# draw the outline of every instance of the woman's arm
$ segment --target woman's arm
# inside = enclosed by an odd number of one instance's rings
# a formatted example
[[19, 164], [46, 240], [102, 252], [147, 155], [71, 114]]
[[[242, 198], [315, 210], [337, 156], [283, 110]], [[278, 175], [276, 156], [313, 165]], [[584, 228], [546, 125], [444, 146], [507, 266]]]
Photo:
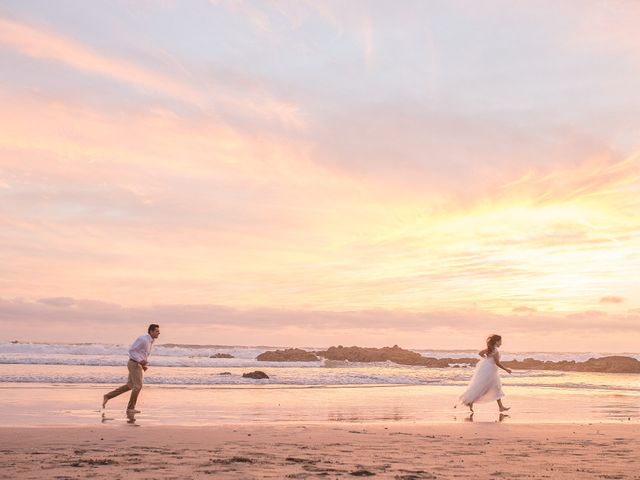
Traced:
[[512, 373], [512, 370], [508, 368], [503, 366], [500, 362], [500, 356], [499, 352], [497, 352], [494, 357], [495, 362], [498, 367], [504, 370], [510, 374]]
[[485, 349], [481, 350], [478, 354], [480, 354], [478, 355], [484, 358], [487, 355], [488, 351], [487, 349]]

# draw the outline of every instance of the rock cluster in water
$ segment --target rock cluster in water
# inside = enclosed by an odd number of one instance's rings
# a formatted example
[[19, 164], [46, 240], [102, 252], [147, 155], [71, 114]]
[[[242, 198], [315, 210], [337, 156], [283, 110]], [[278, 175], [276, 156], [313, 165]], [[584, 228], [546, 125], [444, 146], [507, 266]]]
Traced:
[[[368, 362], [393, 362], [398, 364], [442, 368], [456, 366], [463, 364], [474, 365], [479, 361], [480, 357], [468, 358], [441, 358], [425, 357], [416, 352], [404, 349], [398, 346], [378, 348], [353, 347], [345, 347], [340, 345], [331, 347], [324, 351], [310, 352], [299, 349], [289, 349], [263, 352], [256, 359], [262, 361], [318, 361], [320, 357], [333, 361]], [[599, 358], [592, 358], [584, 362], [568, 361], [545, 361], [528, 358], [523, 360], [503, 361], [504, 366], [514, 369], [575, 371], [584, 372], [624, 373], [640, 373], [640, 361], [632, 357], [620, 356], [608, 356]]]
[[259, 379], [268, 379], [269, 377], [267, 374], [261, 371], [252, 371], [254, 372], [245, 373], [241, 376], [244, 378]]
[[398, 364], [407, 365], [413, 365], [431, 367], [447, 367], [454, 363], [459, 364], [474, 363], [478, 360], [465, 358], [459, 359], [440, 359], [429, 357], [424, 357], [418, 353], [408, 350], [403, 349], [397, 345], [390, 347], [377, 348], [349, 347], [340, 346], [332, 347], [324, 351], [315, 352], [320, 356], [329, 360], [336, 360], [358, 362], [383, 362], [390, 361]]
[[291, 348], [291, 349], [268, 351], [258, 355], [257, 360], [262, 361], [282, 362], [293, 361], [300, 362], [319, 361], [320, 359], [315, 353], [296, 348]]
[[640, 361], [634, 358], [623, 356], [606, 356], [608, 357], [592, 358], [584, 362], [568, 361], [544, 361], [528, 358], [521, 361], [516, 360], [501, 362], [506, 366], [510, 368], [517, 369], [549, 370], [573, 371], [584, 372], [619, 373], [640, 373]]
[[226, 359], [235, 358], [233, 355], [226, 353], [215, 353], [215, 354], [210, 356], [209, 358], [222, 358]]

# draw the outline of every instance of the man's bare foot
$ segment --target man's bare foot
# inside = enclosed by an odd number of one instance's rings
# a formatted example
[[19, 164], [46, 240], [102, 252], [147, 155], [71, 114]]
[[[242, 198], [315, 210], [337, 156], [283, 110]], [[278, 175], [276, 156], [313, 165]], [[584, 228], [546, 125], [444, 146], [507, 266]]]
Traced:
[[106, 405], [109, 399], [107, 396], [108, 395], [103, 395], [103, 399], [102, 406], [103, 409], [106, 408]]
[[136, 409], [127, 409], [127, 414], [132, 414], [141, 413], [141, 411]]
[[503, 406], [499, 408], [499, 411], [502, 412], [510, 410], [510, 407], [505, 407]]

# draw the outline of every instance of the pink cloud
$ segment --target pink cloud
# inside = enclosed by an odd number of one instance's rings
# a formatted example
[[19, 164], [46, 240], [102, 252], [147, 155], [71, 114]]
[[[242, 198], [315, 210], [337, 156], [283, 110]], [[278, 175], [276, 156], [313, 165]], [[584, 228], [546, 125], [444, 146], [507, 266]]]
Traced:
[[[269, 308], [241, 309], [220, 305], [158, 305], [130, 308], [113, 303], [64, 298], [33, 301], [21, 299], [0, 299], [0, 325], [6, 339], [13, 339], [18, 333], [55, 341], [105, 341], [122, 342], [149, 323], [160, 323], [165, 330], [164, 342], [259, 344], [309, 345], [322, 338], [334, 343], [363, 345], [370, 341], [382, 346], [400, 343], [416, 348], [467, 348], [481, 342], [488, 332], [498, 332], [510, 340], [511, 349], [546, 351], [560, 347], [568, 336], [580, 337], [580, 347], [600, 351], [603, 347], [601, 338], [615, 331], [620, 341], [606, 346], [607, 351], [629, 348], [624, 338], [635, 331], [640, 318], [637, 311], [610, 317], [599, 312], [579, 312], [569, 315], [538, 314], [525, 318], [479, 311], [414, 312], [383, 309], [348, 311], [290, 310]], [[311, 328], [314, 332], [314, 340], [308, 337]]]
[[538, 311], [536, 310], [538, 309], [525, 306], [517, 306], [519, 307], [515, 307], [511, 310], [515, 313], [533, 313]]
[[625, 300], [624, 298], [616, 296], [605, 296], [601, 298], [599, 302], [601, 303], [605, 303], [618, 304], [624, 302]]
[[[305, 123], [296, 104], [254, 91], [250, 94], [238, 95], [233, 92], [224, 92], [220, 85], [212, 84], [205, 88], [192, 86], [187, 81], [168, 76], [129, 61], [105, 55], [86, 45], [65, 36], [41, 27], [31, 26], [0, 17], [0, 43], [12, 48], [23, 54], [36, 59], [47, 59], [59, 62], [81, 72], [99, 75], [152, 92], [162, 94], [174, 99], [194, 105], [203, 110], [215, 111], [215, 105], [223, 105], [231, 110], [238, 110], [247, 115], [260, 116], [268, 121], [277, 122], [289, 128], [302, 129]], [[180, 76], [184, 77], [184, 67], [180, 66]]]
[[130, 62], [115, 58], [110, 58], [83, 44], [72, 40], [56, 33], [9, 20], [0, 18], [0, 43], [14, 48], [24, 54], [34, 58], [55, 60], [79, 70], [106, 76], [128, 84], [133, 84], [154, 91], [162, 93], [191, 102], [198, 102], [200, 95], [196, 90], [187, 86], [182, 83], [148, 70]]

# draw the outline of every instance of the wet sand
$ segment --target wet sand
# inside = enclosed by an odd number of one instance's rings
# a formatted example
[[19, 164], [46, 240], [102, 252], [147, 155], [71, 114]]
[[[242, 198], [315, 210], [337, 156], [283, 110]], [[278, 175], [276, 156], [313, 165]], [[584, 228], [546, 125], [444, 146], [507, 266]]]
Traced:
[[0, 479], [77, 478], [116, 479], [189, 478], [344, 478], [367, 477], [402, 479], [511, 479], [515, 478], [582, 479], [640, 479], [640, 426], [603, 424], [585, 425], [510, 425], [502, 423], [465, 423], [441, 425], [381, 424], [359, 424], [293, 425], [271, 424], [203, 427], [127, 426], [0, 428]]
[[4, 404], [0, 412], [0, 478], [15, 479], [138, 478], [142, 479], [169, 478], [346, 478], [371, 476], [399, 479], [500, 479], [525, 478], [640, 479], [640, 464], [636, 458], [640, 447], [639, 396], [541, 389], [521, 389], [504, 401], [512, 407], [508, 417], [498, 415], [495, 404], [476, 405], [477, 412], [471, 419], [467, 410], [451, 408], [460, 388], [431, 386], [286, 388], [269, 386], [210, 388], [145, 386], [138, 405], [142, 413], [128, 419], [124, 412], [127, 394], [110, 401], [105, 411], [99, 410], [102, 394], [112, 386], [8, 384], [0, 388]]
[[[453, 404], [463, 388], [448, 386], [382, 386], [298, 387], [265, 385], [216, 387], [164, 386], [144, 386], [137, 405], [143, 412], [137, 419], [137, 424], [145, 426], [195, 426], [258, 423], [301, 423], [305, 424], [356, 422], [393, 424], [399, 422], [412, 423], [459, 423], [467, 420], [468, 412], [465, 408], [454, 409]], [[126, 425], [124, 413], [129, 398], [126, 394], [109, 401], [104, 418], [100, 414], [102, 395], [115, 387], [111, 385], [76, 385], [0, 384], [0, 397], [4, 406], [0, 411], [0, 427], [43, 426], [94, 426], [102, 422], [114, 425]], [[509, 389], [503, 402], [513, 408], [502, 421], [509, 424], [562, 423], [597, 423], [640, 424], [640, 395], [598, 392], [586, 389], [569, 390], [519, 387]], [[476, 404], [475, 421], [499, 421], [496, 404]]]

